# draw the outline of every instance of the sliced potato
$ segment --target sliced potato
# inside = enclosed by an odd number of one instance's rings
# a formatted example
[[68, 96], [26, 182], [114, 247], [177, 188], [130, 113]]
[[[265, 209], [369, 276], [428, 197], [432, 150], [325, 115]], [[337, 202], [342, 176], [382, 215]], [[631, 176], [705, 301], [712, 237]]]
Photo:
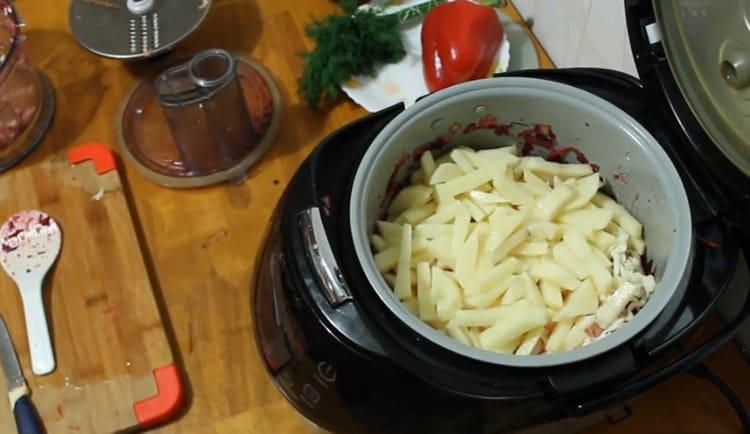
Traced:
[[424, 177], [424, 181], [427, 182], [432, 176], [436, 169], [436, 164], [434, 159], [430, 150], [429, 150], [420, 155], [420, 166]]
[[600, 175], [597, 173], [593, 173], [583, 177], [575, 181], [573, 185], [575, 192], [575, 198], [566, 206], [566, 210], [574, 210], [582, 207], [590, 203], [592, 199], [602, 185], [600, 181]]
[[442, 202], [454, 199], [457, 195], [468, 192], [491, 180], [493, 175], [491, 171], [486, 169], [478, 169], [464, 175], [441, 184], [439, 184], [435, 187], [437, 194], [438, 200]]
[[525, 186], [534, 196], [539, 197], [544, 195], [552, 191], [552, 187], [547, 183], [540, 178], [531, 171], [526, 168], [523, 172], [523, 177], [525, 184]]
[[441, 184], [464, 175], [464, 172], [454, 163], [443, 163], [436, 167], [436, 168], [429, 179], [428, 183], [431, 185]]
[[468, 307], [479, 309], [483, 309], [496, 304], [500, 301], [500, 299], [506, 292], [509, 288], [511, 279], [515, 276], [509, 275], [495, 284], [485, 291], [479, 292], [466, 296], [463, 303]]
[[489, 236], [485, 248], [485, 252], [493, 252], [519, 227], [526, 217], [524, 213], [516, 211], [514, 211], [508, 214], [495, 217], [491, 223]]
[[442, 224], [451, 222], [464, 208], [464, 205], [460, 202], [455, 200], [445, 203], [441, 203], [441, 204], [434, 214], [424, 219], [423, 223], [434, 224]]
[[453, 318], [461, 306], [461, 290], [458, 285], [450, 275], [436, 267], [433, 267], [431, 295], [436, 304], [436, 310], [438, 319], [444, 321], [448, 321]]
[[552, 221], [558, 213], [574, 198], [574, 192], [571, 187], [564, 185], [560, 185], [560, 186], [548, 192], [542, 196], [534, 203], [535, 207], [532, 208], [533, 215], [544, 221]]
[[466, 345], [472, 345], [467, 332], [464, 328], [454, 326], [453, 327], [449, 321], [445, 329], [448, 335], [453, 338]]
[[401, 301], [412, 297], [411, 284], [411, 276], [410, 272], [412, 245], [412, 226], [406, 223], [402, 228], [402, 233], [396, 275], [396, 282], [394, 288], [394, 293]]
[[501, 306], [485, 309], [462, 309], [457, 311], [455, 317], [450, 321], [454, 326], [467, 327], [488, 327], [494, 325], [508, 313], [509, 306]]
[[459, 254], [455, 257], [456, 267], [455, 271], [457, 279], [462, 285], [464, 288], [470, 285], [476, 269], [477, 262], [479, 235], [478, 231], [474, 231], [463, 245], [458, 250]]
[[434, 215], [437, 207], [434, 202], [430, 202], [426, 204], [421, 206], [410, 208], [405, 211], [398, 217], [395, 220], [396, 223], [408, 223], [412, 225], [416, 225], [424, 220], [429, 216]]
[[563, 227], [552, 222], [536, 221], [529, 224], [528, 226], [531, 238], [538, 241], [547, 240], [545, 241], [556, 242], [561, 240], [563, 233]]
[[496, 350], [513, 341], [534, 328], [543, 326], [547, 320], [546, 310], [542, 307], [533, 305], [524, 300], [521, 300], [509, 306], [508, 310], [504, 316], [494, 325], [488, 328], [480, 334], [479, 338], [482, 348], [489, 350]]
[[598, 305], [598, 296], [594, 287], [590, 280], [587, 279], [569, 295], [563, 307], [558, 312], [554, 318], [555, 321], [558, 321], [583, 315], [590, 315], [596, 312]]
[[441, 237], [451, 236], [453, 228], [453, 225], [449, 224], [437, 224], [423, 223], [415, 226], [414, 229], [414, 234], [415, 238], [433, 239]]
[[544, 256], [548, 254], [549, 250], [549, 244], [545, 241], [527, 241], [529, 240], [523, 242], [510, 253], [515, 256]]
[[380, 272], [383, 273], [390, 271], [396, 268], [399, 260], [400, 245], [396, 245], [388, 248], [374, 255], [375, 262]]
[[573, 289], [578, 287], [580, 283], [578, 279], [569, 271], [558, 264], [548, 259], [543, 259], [539, 265], [532, 267], [530, 274], [537, 279], [547, 280], [565, 289]]
[[[589, 276], [588, 270], [584, 267], [582, 265], [579, 260], [565, 243], [557, 243], [552, 250], [554, 261], [570, 272], [574, 274], [576, 279], [583, 280]], [[569, 289], [573, 289], [571, 286]]]
[[508, 290], [504, 294], [501, 301], [501, 305], [505, 306], [513, 304], [519, 300], [523, 299], [526, 294], [526, 289], [521, 275], [516, 275], [511, 278], [509, 284]]
[[484, 220], [487, 214], [485, 213], [483, 209], [478, 206], [469, 199], [463, 196], [460, 200], [464, 205], [464, 206], [469, 212], [472, 218], [475, 222], [479, 222]]
[[530, 303], [534, 305], [541, 306], [545, 306], [545, 301], [543, 296], [535, 282], [532, 279], [528, 273], [521, 273], [521, 279], [522, 285], [524, 289], [525, 294], [524, 295], [526, 300]]
[[605, 254], [607, 254], [612, 247], [613, 247], [617, 240], [615, 236], [603, 230], [594, 232], [591, 240], [593, 244]]
[[558, 352], [563, 349], [566, 337], [573, 325], [573, 319], [565, 319], [556, 323], [549, 337], [545, 346], [545, 350], [549, 353]]
[[586, 232], [591, 232], [601, 230], [607, 227], [607, 226], [614, 217], [614, 212], [610, 209], [597, 208], [595, 209], [579, 209], [562, 214], [558, 217], [558, 221], [564, 223], [580, 228]]
[[388, 208], [388, 215], [397, 215], [408, 209], [421, 206], [427, 203], [433, 195], [434, 188], [432, 187], [421, 185], [411, 185], [401, 190], [394, 198]]
[[528, 355], [539, 354], [543, 347], [543, 340], [547, 333], [547, 330], [543, 327], [538, 327], [533, 329], [525, 334], [520, 344], [514, 353], [517, 355]]
[[492, 183], [497, 193], [515, 205], [519, 205], [533, 202], [534, 198], [532, 194], [524, 188], [522, 184], [515, 182], [507, 170], [505, 173], [499, 173], [492, 177]]
[[454, 221], [451, 233], [451, 251], [455, 255], [459, 255], [468, 234], [469, 229], [470, 217], [468, 210], [464, 208], [457, 215]]
[[508, 259], [489, 269], [483, 270], [478, 270], [477, 276], [475, 276], [474, 283], [471, 287], [465, 288], [468, 296], [469, 295], [481, 293], [491, 290], [494, 286], [503, 281], [508, 277], [513, 274], [520, 272], [522, 265], [516, 258], [508, 258]]
[[456, 148], [449, 153], [450, 157], [461, 170], [466, 174], [470, 173], [475, 170], [475, 168], [467, 157], [467, 153], [464, 149]]
[[371, 244], [376, 252], [381, 252], [386, 249], [388, 245], [384, 238], [383, 239], [380, 235], [374, 234], [371, 238]]
[[592, 315], [586, 315], [578, 318], [565, 338], [562, 349], [567, 351], [582, 345], [587, 336], [586, 329], [592, 325], [594, 321]]
[[541, 280], [539, 285], [546, 304], [549, 308], [556, 310], [562, 309], [563, 305], [562, 293], [559, 286], [555, 284], [545, 280]]
[[557, 176], [563, 178], [568, 178], [572, 177], [577, 178], [589, 175], [594, 172], [592, 168], [589, 164], [564, 164], [547, 161], [540, 157], [528, 157], [521, 160], [517, 168], [521, 170], [527, 169], [539, 175], [543, 174], [550, 177]]
[[400, 243], [400, 239], [402, 231], [401, 225], [394, 223], [386, 221], [377, 221], [376, 224], [378, 231], [388, 244], [391, 245]]
[[528, 237], [528, 229], [521, 227], [503, 241], [498, 248], [489, 254], [493, 264], [496, 264], [506, 258], [508, 254]]
[[431, 270], [430, 265], [426, 262], [420, 262], [417, 266], [417, 286], [418, 316], [423, 320], [428, 321], [437, 320], [437, 315], [436, 308], [431, 296]]

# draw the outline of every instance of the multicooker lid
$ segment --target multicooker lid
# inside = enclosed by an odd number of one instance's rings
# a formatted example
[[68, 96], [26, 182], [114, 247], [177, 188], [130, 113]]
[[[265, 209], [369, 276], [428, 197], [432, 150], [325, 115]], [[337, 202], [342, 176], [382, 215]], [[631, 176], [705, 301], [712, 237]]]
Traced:
[[[697, 121], [707, 137], [720, 151], [728, 162], [744, 174], [744, 178], [750, 177], [750, 2], [743, 0], [697, 0], [645, 1], [631, 0], [626, 3], [632, 42], [634, 37], [646, 39], [648, 46], [660, 48], [661, 59], [665, 58], [679, 92], [665, 92], [684, 129], [689, 127], [689, 123]], [[694, 119], [685, 119], [674, 106], [676, 97], [683, 99]], [[645, 62], [654, 61], [638, 50], [637, 44], [633, 44], [635, 59], [641, 72]], [[633, 13], [638, 9], [648, 9], [654, 17], [644, 17], [643, 13]], [[651, 77], [641, 77], [648, 87]], [[723, 168], [719, 168], [717, 173], [724, 174]], [[639, 34], [632, 34], [636, 28]]]

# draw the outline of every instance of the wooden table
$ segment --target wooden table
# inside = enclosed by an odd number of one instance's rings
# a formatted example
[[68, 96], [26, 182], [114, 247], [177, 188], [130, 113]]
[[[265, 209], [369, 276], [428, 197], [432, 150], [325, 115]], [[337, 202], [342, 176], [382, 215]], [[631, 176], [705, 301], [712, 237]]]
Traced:
[[[264, 231], [272, 209], [294, 171], [322, 137], [365, 112], [346, 99], [326, 113], [309, 112], [296, 93], [296, 80], [302, 67], [298, 54], [310, 45], [301, 31], [312, 16], [322, 16], [335, 8], [329, 0], [217, 0], [204, 26], [183, 45], [182, 49], [221, 47], [257, 58], [274, 74], [283, 94], [283, 127], [271, 150], [241, 184], [186, 191], [166, 189], [149, 182], [132, 167], [126, 165], [123, 175], [150, 271], [177, 356], [188, 380], [189, 398], [185, 411], [175, 422], [156, 431], [168, 433], [229, 433], [288, 434], [305, 432], [306, 426], [269, 381], [253, 341], [249, 301], [251, 274]], [[17, 5], [26, 20], [29, 51], [33, 61], [51, 77], [57, 90], [58, 107], [54, 123], [42, 146], [25, 164], [43, 159], [54, 150], [91, 140], [103, 141], [117, 148], [113, 125], [122, 99], [138, 77], [154, 67], [147, 62], [129, 65], [93, 56], [78, 45], [67, 28], [68, 2], [57, 0], [17, 0]], [[680, 375], [649, 393], [635, 404], [635, 416], [613, 428], [602, 424], [585, 433], [739, 433], [739, 426], [729, 408], [715, 390], [700, 381]], [[712, 357], [710, 364], [750, 402], [749, 368], [731, 344]], [[541, 51], [542, 65], [553, 65]]]

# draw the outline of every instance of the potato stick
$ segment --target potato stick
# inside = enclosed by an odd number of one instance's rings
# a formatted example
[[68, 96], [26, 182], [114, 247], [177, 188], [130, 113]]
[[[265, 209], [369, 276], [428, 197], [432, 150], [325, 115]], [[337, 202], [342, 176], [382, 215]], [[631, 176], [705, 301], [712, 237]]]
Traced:
[[420, 160], [420, 165], [422, 170], [424, 174], [424, 179], [429, 180], [436, 169], [436, 164], [432, 156], [432, 152], [428, 150], [421, 155]]
[[428, 181], [428, 184], [433, 186], [439, 184], [446, 182], [464, 175], [464, 173], [456, 164], [452, 163], [444, 163], [437, 166]]
[[412, 297], [411, 286], [410, 271], [412, 243], [412, 226], [408, 224], [403, 226], [396, 275], [396, 283], [394, 287], [394, 292], [397, 297], [402, 300]]

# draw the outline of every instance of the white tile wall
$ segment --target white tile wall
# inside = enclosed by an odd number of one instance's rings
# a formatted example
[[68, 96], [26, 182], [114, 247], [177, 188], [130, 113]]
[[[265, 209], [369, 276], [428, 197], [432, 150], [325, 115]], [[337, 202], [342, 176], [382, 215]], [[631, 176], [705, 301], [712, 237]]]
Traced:
[[588, 66], [616, 69], [633, 75], [637, 75], [626, 30], [623, 0], [511, 0], [525, 19], [531, 22], [533, 31], [558, 67]]

